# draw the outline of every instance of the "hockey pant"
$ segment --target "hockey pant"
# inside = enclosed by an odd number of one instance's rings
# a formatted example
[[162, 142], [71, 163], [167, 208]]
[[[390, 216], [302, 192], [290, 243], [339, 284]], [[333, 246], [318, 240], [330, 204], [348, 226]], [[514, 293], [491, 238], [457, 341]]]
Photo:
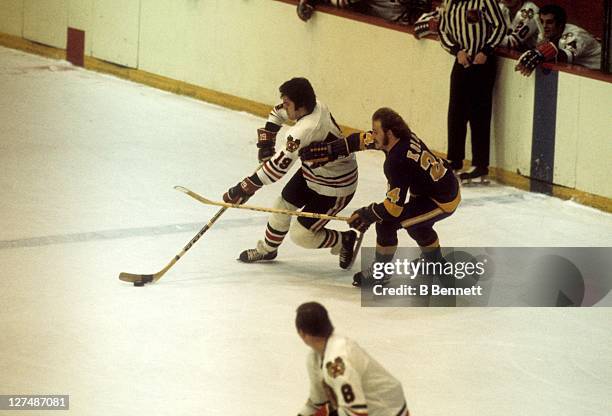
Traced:
[[395, 221], [384, 221], [376, 224], [377, 242], [377, 251], [383, 251], [386, 247], [388, 252], [385, 254], [390, 254], [398, 244], [397, 231], [403, 228], [417, 243], [424, 250], [431, 248], [439, 247], [439, 243], [438, 236], [433, 227], [435, 223], [453, 214], [461, 199], [459, 190], [457, 190], [457, 195], [452, 202], [445, 204], [444, 210], [430, 198], [422, 196], [411, 195], [409, 200], [399, 218]]
[[[310, 249], [331, 248], [333, 254], [337, 254], [341, 246], [341, 237], [340, 232], [325, 227], [330, 220], [300, 217], [291, 222], [291, 216], [274, 213], [269, 218], [264, 239], [258, 242], [257, 248], [260, 253], [268, 253], [278, 249], [288, 232], [295, 245]], [[283, 190], [281, 195], [274, 204], [274, 208], [289, 210], [301, 210], [308, 212], [335, 215], [347, 206], [354, 194], [342, 197], [332, 197], [321, 195], [310, 189], [299, 171], [298, 171], [287, 184]]]

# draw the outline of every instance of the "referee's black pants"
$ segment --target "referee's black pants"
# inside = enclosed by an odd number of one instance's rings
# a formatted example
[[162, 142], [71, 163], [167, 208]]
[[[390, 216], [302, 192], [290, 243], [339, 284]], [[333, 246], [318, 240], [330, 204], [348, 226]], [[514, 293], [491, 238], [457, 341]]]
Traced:
[[481, 65], [471, 65], [466, 69], [456, 61], [452, 69], [450, 85], [450, 96], [448, 114], [448, 157], [454, 170], [462, 167], [462, 163], [465, 158], [465, 148], [467, 125], [469, 121], [471, 134], [473, 165], [479, 167], [488, 167], [490, 150], [490, 128], [492, 105], [492, 93], [496, 72], [496, 56], [489, 56], [485, 64]]

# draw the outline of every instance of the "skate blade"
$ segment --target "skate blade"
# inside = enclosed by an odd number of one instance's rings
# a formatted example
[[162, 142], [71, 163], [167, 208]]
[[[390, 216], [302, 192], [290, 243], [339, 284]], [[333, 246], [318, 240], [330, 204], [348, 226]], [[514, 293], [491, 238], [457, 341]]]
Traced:
[[468, 187], [483, 186], [487, 186], [491, 184], [491, 181], [485, 177], [481, 177], [481, 178], [472, 179], [468, 179], [461, 181], [461, 185], [464, 186]]

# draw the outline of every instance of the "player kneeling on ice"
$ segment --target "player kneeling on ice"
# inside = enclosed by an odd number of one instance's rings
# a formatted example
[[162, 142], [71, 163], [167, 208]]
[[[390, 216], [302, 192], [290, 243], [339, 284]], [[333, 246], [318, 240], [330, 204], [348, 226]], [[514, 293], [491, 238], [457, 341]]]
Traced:
[[[349, 221], [349, 225], [361, 232], [365, 232], [372, 223], [376, 223], [377, 244], [375, 258], [375, 263], [387, 263], [393, 259], [398, 244], [397, 231], [403, 227], [422, 249], [422, 257], [427, 261], [444, 261], [442, 257], [437, 233], [433, 229], [434, 223], [451, 215], [459, 205], [460, 199], [459, 183], [452, 170], [448, 161], [434, 155], [427, 147], [410, 129], [400, 115], [390, 108], [380, 108], [372, 115], [372, 131], [365, 133], [355, 133], [330, 143], [315, 143], [301, 150], [301, 159], [323, 163], [340, 159], [355, 151], [371, 149], [377, 149], [385, 151], [384, 173], [388, 182], [388, 190], [385, 200], [380, 203], [373, 203], [354, 212]], [[372, 279], [372, 266], [367, 270], [355, 274], [353, 284], [358, 287], [366, 279]], [[405, 201], [410, 190], [410, 198]]]
[[[223, 196], [225, 202], [243, 204], [262, 186], [274, 183], [284, 176], [299, 158], [299, 150], [313, 142], [343, 140], [342, 133], [326, 105], [316, 99], [315, 93], [309, 81], [304, 78], [294, 78], [281, 85], [279, 89], [282, 103], [273, 108], [268, 118], [265, 128], [258, 129], [259, 161], [264, 162], [261, 169], [228, 190]], [[356, 159], [352, 156], [323, 165], [310, 163], [304, 163], [283, 188], [281, 195], [274, 204], [275, 208], [294, 211], [301, 209], [307, 212], [334, 215], [346, 207], [353, 197], [357, 186], [358, 173]], [[296, 245], [311, 249], [330, 248], [333, 254], [339, 254], [340, 267], [348, 268], [353, 258], [356, 234], [353, 230], [342, 232], [325, 228], [328, 220], [313, 218], [300, 217], [291, 224], [291, 216], [275, 213], [270, 216], [263, 240], [259, 241], [256, 248], [243, 251], [238, 258], [245, 263], [276, 259], [278, 249], [288, 231]], [[286, 147], [275, 152], [275, 138], [282, 124], [292, 119], [296, 123], [286, 131]]]
[[334, 329], [325, 308], [320, 304], [313, 301], [300, 305], [297, 310], [296, 325], [299, 336], [312, 350], [307, 359], [307, 365], [310, 381], [310, 393], [307, 402], [298, 416], [326, 416], [330, 415], [353, 416], [410, 416], [401, 384], [355, 342], [345, 337], [334, 334]]

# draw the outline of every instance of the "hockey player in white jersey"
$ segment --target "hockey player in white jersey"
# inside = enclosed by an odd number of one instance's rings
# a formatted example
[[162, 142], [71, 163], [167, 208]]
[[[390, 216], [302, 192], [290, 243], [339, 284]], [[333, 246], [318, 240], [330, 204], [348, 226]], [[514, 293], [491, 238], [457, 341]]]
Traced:
[[542, 7], [539, 12], [541, 22], [543, 29], [543, 38], [539, 39], [537, 47], [527, 51], [521, 55], [515, 70], [526, 76], [530, 75], [537, 66], [543, 62], [559, 62], [585, 66], [591, 69], [600, 69], [601, 63], [601, 45], [592, 35], [585, 30], [575, 25], [566, 23], [567, 18], [565, 10], [557, 5], [550, 4]]
[[310, 391], [308, 399], [298, 416], [324, 416], [331, 415], [346, 416], [410, 416], [400, 382], [390, 374], [375, 360], [371, 357], [355, 342], [343, 336], [336, 335], [326, 309], [320, 304], [313, 301], [298, 306], [295, 324], [299, 335], [307, 346], [312, 348], [307, 359], [307, 367], [310, 380]]
[[[222, 196], [225, 202], [244, 204], [261, 186], [271, 184], [282, 178], [299, 158], [299, 149], [313, 142], [322, 141], [333, 141], [343, 135], [326, 105], [318, 100], [309, 81], [304, 78], [293, 78], [279, 87], [282, 103], [273, 108], [268, 118], [265, 128], [258, 129], [259, 160], [264, 163], [258, 172], [244, 179]], [[335, 215], [348, 205], [356, 191], [358, 176], [356, 158], [352, 156], [320, 166], [305, 162], [284, 187], [281, 195], [274, 204], [275, 208], [294, 211], [301, 209], [307, 212]], [[356, 234], [353, 230], [342, 232], [326, 228], [327, 220], [299, 217], [292, 224], [290, 216], [275, 213], [270, 216], [263, 239], [258, 242], [256, 248], [244, 250], [238, 259], [247, 263], [277, 258], [277, 250], [288, 232], [295, 243], [305, 249], [330, 248], [333, 254], [339, 254], [340, 267], [348, 268], [353, 258]], [[276, 134], [289, 119], [296, 123], [285, 131], [286, 146], [275, 152]]]
[[535, 48], [539, 32], [537, 19], [539, 18], [538, 14], [539, 8], [533, 3], [529, 1], [517, 0], [500, 0], [500, 6], [508, 27], [508, 32], [502, 41], [499, 46], [506, 47], [512, 49], [523, 50]]

